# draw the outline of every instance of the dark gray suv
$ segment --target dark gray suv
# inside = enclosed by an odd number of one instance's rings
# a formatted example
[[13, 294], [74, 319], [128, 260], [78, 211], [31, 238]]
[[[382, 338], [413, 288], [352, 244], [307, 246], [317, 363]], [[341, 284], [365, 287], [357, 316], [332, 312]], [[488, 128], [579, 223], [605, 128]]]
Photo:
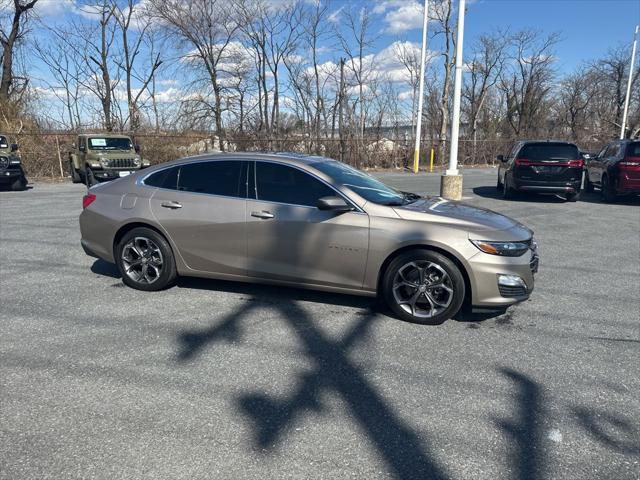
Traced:
[[500, 154], [497, 158], [500, 162], [498, 173], [497, 186], [498, 190], [502, 192], [504, 198], [511, 198], [518, 192], [526, 192], [563, 194], [567, 201], [576, 201], [580, 194], [584, 164], [584, 159], [577, 146], [571, 143], [558, 141], [520, 141], [515, 143], [506, 157]]

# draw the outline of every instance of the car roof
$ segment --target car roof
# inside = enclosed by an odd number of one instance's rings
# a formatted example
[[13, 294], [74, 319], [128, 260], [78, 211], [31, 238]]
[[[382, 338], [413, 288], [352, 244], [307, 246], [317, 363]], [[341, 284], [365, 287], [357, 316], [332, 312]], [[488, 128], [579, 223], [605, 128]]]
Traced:
[[575, 146], [577, 144], [568, 141], [548, 139], [534, 140], [528, 139], [530, 140], [524, 140], [520, 141], [523, 145], [535, 143], [538, 143], [563, 144]]
[[130, 136], [124, 134], [108, 133], [103, 133], [97, 132], [99, 133], [84, 133], [78, 134], [78, 136], [83, 137], [96, 136], [114, 138], [125, 138], [130, 139]]
[[165, 164], [183, 163], [191, 161], [214, 160], [270, 160], [280, 160], [286, 163], [303, 164], [307, 165], [319, 162], [336, 161], [333, 159], [320, 156], [303, 154], [292, 152], [250, 152], [228, 152], [206, 153], [185, 157], [165, 163]]

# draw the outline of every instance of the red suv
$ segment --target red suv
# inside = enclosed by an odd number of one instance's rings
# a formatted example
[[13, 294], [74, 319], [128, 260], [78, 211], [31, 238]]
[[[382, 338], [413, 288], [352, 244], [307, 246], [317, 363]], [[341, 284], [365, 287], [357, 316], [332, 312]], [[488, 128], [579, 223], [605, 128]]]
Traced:
[[619, 140], [606, 145], [597, 156], [588, 162], [585, 175], [585, 191], [593, 191], [594, 187], [600, 187], [605, 202], [612, 202], [619, 196], [640, 194], [640, 140]]

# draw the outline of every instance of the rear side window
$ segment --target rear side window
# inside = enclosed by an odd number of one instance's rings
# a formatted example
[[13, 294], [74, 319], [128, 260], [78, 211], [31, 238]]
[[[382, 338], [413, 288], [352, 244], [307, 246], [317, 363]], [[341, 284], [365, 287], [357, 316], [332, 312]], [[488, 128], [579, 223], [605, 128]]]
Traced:
[[633, 142], [628, 145], [627, 149], [626, 156], [635, 157], [640, 157], [640, 142]]
[[172, 168], [164, 169], [154, 173], [150, 175], [144, 180], [144, 184], [149, 186], [163, 188], [171, 189], [175, 190], [177, 187], [177, 179], [178, 167], [174, 167]]
[[233, 197], [245, 197], [245, 183], [241, 177], [242, 175], [244, 162], [238, 161], [212, 161], [210, 162], [199, 162], [182, 165], [179, 172], [177, 185], [179, 190], [189, 192], [201, 193]]
[[257, 198], [261, 200], [289, 204], [315, 207], [319, 198], [336, 195], [335, 191], [321, 181], [302, 171], [295, 168], [280, 164], [264, 162], [256, 162], [256, 182]]
[[569, 144], [549, 143], [533, 143], [524, 145], [520, 151], [517, 158], [519, 159], [538, 160], [575, 160], [581, 158], [578, 148], [574, 145]]

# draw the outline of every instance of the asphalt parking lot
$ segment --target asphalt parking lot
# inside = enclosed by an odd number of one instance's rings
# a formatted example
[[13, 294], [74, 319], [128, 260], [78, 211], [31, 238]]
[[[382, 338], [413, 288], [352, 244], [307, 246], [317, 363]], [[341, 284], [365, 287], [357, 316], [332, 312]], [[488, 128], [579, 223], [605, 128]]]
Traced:
[[[465, 171], [466, 201], [510, 215], [534, 229], [540, 246], [541, 265], [533, 298], [499, 316], [469, 316], [437, 326], [411, 325], [389, 317], [374, 299], [216, 281], [184, 279], [167, 292], [146, 293], [123, 287], [114, 267], [84, 255], [79, 243], [78, 218], [83, 185], [39, 184], [25, 192], [0, 192], [0, 478], [13, 480], [41, 478], [230, 479], [320, 478], [546, 479], [631, 479], [640, 477], [640, 206], [638, 199], [607, 206], [595, 193], [576, 203], [565, 203], [554, 197], [526, 197], [512, 202], [496, 198], [494, 169]], [[420, 193], [437, 193], [438, 175], [380, 174], [389, 184]]]

